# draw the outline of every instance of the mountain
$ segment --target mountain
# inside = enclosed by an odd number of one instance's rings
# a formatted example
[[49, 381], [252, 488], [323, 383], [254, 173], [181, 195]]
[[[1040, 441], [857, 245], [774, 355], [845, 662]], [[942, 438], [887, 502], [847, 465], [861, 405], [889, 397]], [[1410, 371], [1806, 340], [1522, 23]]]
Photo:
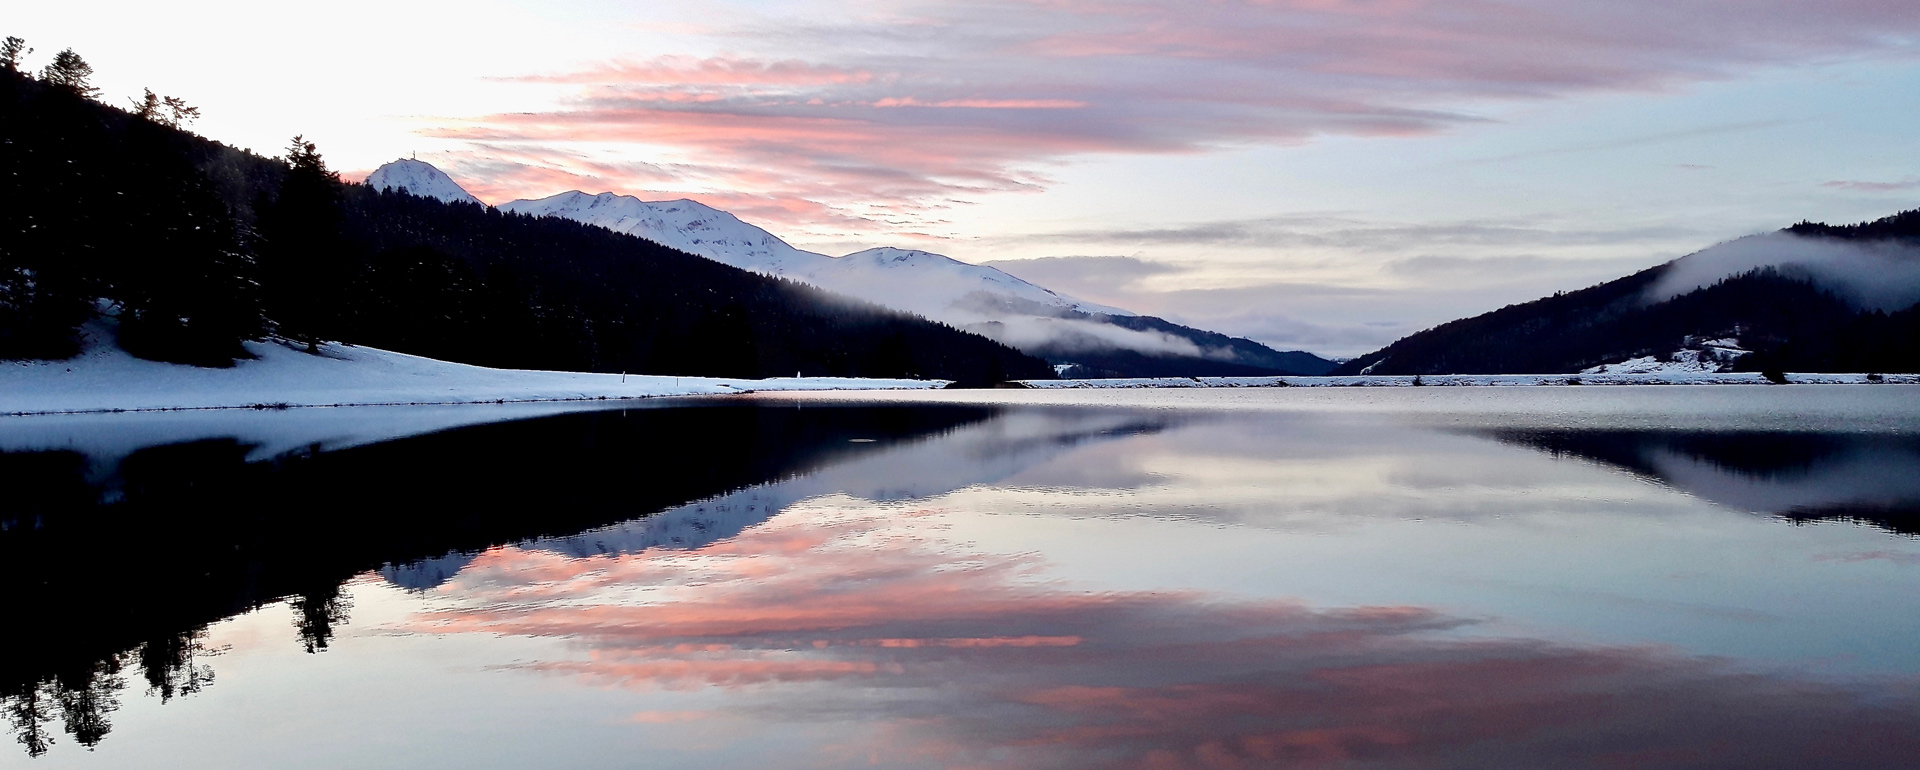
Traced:
[[1920, 372], [1920, 222], [1920, 210], [1878, 220], [1844, 227], [1805, 222], [1781, 231], [1737, 239], [1610, 282], [1517, 305], [1422, 331], [1341, 366], [1339, 374], [1554, 373], [1681, 370], [1702, 371]]
[[639, 238], [560, 218], [515, 215], [479, 206], [429, 164], [402, 160], [375, 173], [372, 185], [345, 183], [329, 170], [315, 146], [297, 138], [282, 158], [261, 157], [90, 99], [87, 94], [22, 73], [0, 70], [0, 234], [0, 349], [0, 359], [65, 359], [79, 351], [82, 328], [104, 314], [116, 317], [118, 347], [143, 359], [225, 367], [250, 354], [241, 343], [274, 335], [318, 351], [320, 341], [335, 341], [489, 367], [725, 377], [816, 376], [912, 377], [980, 382], [1051, 377], [1049, 365], [992, 339], [776, 277], [749, 272]]
[[1234, 338], [1066, 296], [990, 267], [973, 265], [927, 251], [881, 247], [837, 257], [801, 250], [730, 213], [689, 200], [650, 202], [631, 196], [571, 191], [536, 200], [519, 200], [500, 205], [500, 211], [569, 219], [640, 237], [739, 268], [795, 280], [988, 336], [1039, 357], [1078, 376], [1212, 376], [1282, 374], [1324, 374], [1335, 364], [1304, 352], [1280, 352], [1246, 339]]
[[517, 200], [498, 206], [501, 211], [540, 217], [559, 217], [631, 235], [739, 268], [770, 275], [800, 276], [829, 258], [823, 255], [802, 251], [729, 213], [688, 200], [650, 202], [611, 193], [593, 195], [572, 191], [537, 200]]
[[993, 268], [977, 266], [925, 251], [876, 248], [837, 258], [796, 248], [763, 229], [743, 221], [733, 214], [687, 199], [655, 202], [609, 193], [594, 195], [572, 191], [536, 200], [517, 200], [501, 205], [499, 210], [538, 216], [557, 216], [633, 235], [743, 269], [792, 279], [946, 322], [952, 308], [976, 292], [1077, 312], [1127, 315], [1131, 312], [1067, 298]]
[[450, 203], [466, 203], [484, 205], [435, 166], [416, 159], [400, 159], [381, 166], [363, 182], [367, 186], [380, 191], [395, 190], [426, 198], [430, 198]]

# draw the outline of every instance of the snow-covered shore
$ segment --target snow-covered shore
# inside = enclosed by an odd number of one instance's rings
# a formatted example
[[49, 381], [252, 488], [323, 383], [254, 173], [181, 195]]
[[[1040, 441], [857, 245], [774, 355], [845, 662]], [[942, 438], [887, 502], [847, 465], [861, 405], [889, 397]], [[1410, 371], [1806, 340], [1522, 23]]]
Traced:
[[[1716, 373], [1671, 371], [1656, 373], [1519, 375], [1441, 375], [1415, 376], [1303, 376], [1028, 380], [1020, 383], [1033, 389], [1310, 387], [1504, 386], [1635, 385], [1743, 385], [1770, 384], [1760, 373]], [[1787, 384], [1920, 384], [1920, 374], [1814, 374], [1792, 373], [1786, 375]]]
[[110, 330], [89, 327], [87, 351], [65, 361], [0, 361], [0, 415], [225, 408], [451, 404], [595, 400], [799, 390], [917, 389], [942, 387], [946, 381], [808, 377], [758, 380], [493, 369], [447, 362], [360, 346], [324, 345], [317, 355], [274, 342], [246, 343], [255, 358], [221, 370], [139, 360], [103, 340], [111, 338]]

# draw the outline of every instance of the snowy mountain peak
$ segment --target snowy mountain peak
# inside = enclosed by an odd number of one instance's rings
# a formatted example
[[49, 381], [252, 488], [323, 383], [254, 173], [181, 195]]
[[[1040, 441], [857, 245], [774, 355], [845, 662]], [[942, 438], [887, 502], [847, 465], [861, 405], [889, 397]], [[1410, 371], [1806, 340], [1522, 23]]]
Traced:
[[365, 179], [365, 185], [381, 190], [399, 190], [416, 196], [436, 199], [447, 202], [469, 203], [484, 205], [436, 167], [426, 162], [415, 159], [400, 159], [381, 166]]
[[557, 216], [630, 234], [739, 268], [774, 275], [789, 275], [797, 278], [829, 258], [795, 248], [762, 229], [742, 221], [730, 213], [687, 199], [653, 202], [609, 192], [596, 195], [571, 191], [536, 200], [518, 200], [500, 206], [500, 210], [536, 216]]
[[[1093, 314], [1132, 316], [1132, 312], [1067, 297], [994, 268], [969, 264], [943, 255], [919, 250], [879, 247], [857, 252], [838, 258], [830, 269], [844, 275], [858, 272], [879, 276], [886, 282], [913, 285], [924, 300], [937, 303], [934, 307], [957, 304], [972, 295], [983, 292], [995, 298], [1012, 299], [1045, 307], [1064, 309]], [[820, 281], [831, 289], [848, 281]], [[924, 316], [941, 317], [919, 309]]]
[[794, 279], [879, 304], [956, 325], [976, 322], [983, 293], [988, 304], [1030, 304], [1046, 308], [1129, 317], [1131, 312], [1068, 298], [993, 268], [973, 265], [925, 251], [885, 247], [870, 249], [835, 258], [797, 248], [730, 213], [690, 199], [646, 202], [634, 196], [570, 191], [535, 200], [519, 200], [501, 205], [499, 210], [529, 215], [561, 217], [643, 238], [742, 269]]
[[730, 213], [692, 200], [646, 201], [627, 195], [571, 191], [536, 200], [518, 200], [498, 206], [501, 211], [533, 216], [560, 217], [638, 237], [742, 269], [786, 278], [984, 335], [1029, 352], [1106, 356], [1117, 350], [1230, 363], [1242, 354], [1231, 346], [1238, 343], [1273, 354], [1260, 346], [1152, 319], [1142, 326], [1134, 312], [1068, 297], [991, 267], [971, 264], [928, 251], [888, 247], [867, 249], [837, 258], [797, 248]]

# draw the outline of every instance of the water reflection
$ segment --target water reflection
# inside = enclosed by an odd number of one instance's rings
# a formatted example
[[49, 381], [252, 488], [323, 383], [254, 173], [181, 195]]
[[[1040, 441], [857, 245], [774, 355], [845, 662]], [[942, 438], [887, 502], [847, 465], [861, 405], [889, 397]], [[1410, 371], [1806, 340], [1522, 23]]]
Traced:
[[1530, 429], [1489, 431], [1493, 438], [1563, 456], [1585, 458], [1641, 474], [1705, 500], [1736, 509], [1779, 516], [1794, 521], [1842, 520], [1864, 522], [1909, 535], [1920, 534], [1920, 437], [1899, 434], [1829, 433], [1704, 432]]
[[[859, 721], [871, 730], [857, 756], [882, 766], [1121, 767], [1218, 767], [1358, 764], [1397, 767], [1721, 767], [1892, 766], [1920, 751], [1920, 695], [1910, 686], [1886, 690], [1743, 672], [1725, 661], [1641, 646], [1586, 646], [1507, 638], [1463, 638], [1455, 632], [1481, 621], [1411, 605], [1314, 609], [1295, 601], [1236, 601], [1197, 592], [1074, 592], [1048, 582], [1036, 555], [949, 551], [938, 546], [930, 511], [828, 499], [696, 553], [661, 551], [607, 560], [569, 560], [552, 553], [508, 549], [486, 553], [446, 588], [462, 607], [421, 615], [414, 630], [434, 634], [479, 633], [569, 638], [580, 655], [516, 665], [521, 669], [643, 691], [720, 690], [734, 695], [732, 718], [797, 723]], [[719, 713], [652, 710], [629, 715], [642, 724], [721, 718]], [[827, 758], [788, 757], [792, 766], [833, 764]], [[632, 601], [635, 588], [648, 589], [650, 601]]]
[[[406, 651], [456, 642], [498, 654], [432, 681], [469, 683], [437, 689], [403, 681], [373, 692], [419, 719], [318, 736], [314, 764], [404, 766], [408, 759], [379, 749], [419, 741], [431, 720], [474, 720], [466, 743], [421, 745], [467, 765], [513, 766], [501, 728], [533, 696], [577, 704], [536, 738], [585, 767], [599, 760], [576, 752], [622, 730], [651, 736], [661, 765], [692, 725], [717, 726], [730, 762], [692, 751], [683, 765], [1102, 767], [1864, 767], [1897, 766], [1920, 749], [1920, 665], [1911, 647], [1920, 552], [1912, 540], [1858, 527], [1794, 529], [1714, 507], [1803, 517], [1863, 515], [1898, 531], [1920, 493], [1920, 444], [1899, 435], [1863, 433], [1710, 433], [1544, 425], [1436, 428], [1385, 415], [929, 405], [842, 406], [780, 402], [573, 414], [366, 441], [309, 442], [212, 434], [96, 452], [86, 443], [1, 444], [0, 578], [25, 589], [0, 596], [5, 618], [33, 618], [32, 633], [0, 635], [0, 700], [27, 755], [45, 755], [56, 738], [99, 747], [140, 681], [155, 700], [261, 697], [231, 676], [209, 690], [220, 655], [261, 643], [222, 634], [221, 620], [284, 601], [276, 643], [308, 666], [373, 681]], [[341, 717], [295, 700], [290, 713], [171, 722], [172, 732], [248, 746]], [[1847, 658], [1871, 677], [1809, 663]]]
[[748, 405], [590, 412], [458, 429], [328, 451], [308, 447], [263, 457], [259, 445], [221, 436], [129, 449], [120, 444], [96, 455], [77, 449], [0, 452], [0, 479], [8, 492], [0, 520], [0, 617], [32, 620], [31, 632], [0, 635], [0, 691], [16, 735], [31, 755], [43, 754], [51, 742], [46, 725], [57, 711], [74, 742], [91, 747], [107, 735], [128, 666], [137, 661], [162, 700], [195, 691], [213, 679], [190, 652], [208, 624], [291, 596], [298, 642], [309, 652], [325, 651], [349, 612], [339, 587], [357, 573], [430, 555], [573, 533], [877, 451], [897, 443], [985, 419], [991, 410], [979, 408], [763, 409]]
[[[571, 535], [540, 538], [517, 544], [522, 550], [544, 550], [575, 557], [629, 554], [656, 548], [699, 549], [733, 537], [777, 515], [796, 502], [829, 494], [845, 494], [869, 501], [902, 501], [931, 498], [970, 486], [995, 483], [1097, 442], [1154, 434], [1190, 419], [1174, 415], [1076, 409], [1034, 409], [997, 415], [996, 419], [960, 426], [920, 440], [904, 441], [820, 466], [807, 473], [744, 488], [635, 519]], [[389, 567], [381, 572], [388, 582], [418, 591], [440, 585], [464, 568], [479, 552], [465, 551]]]

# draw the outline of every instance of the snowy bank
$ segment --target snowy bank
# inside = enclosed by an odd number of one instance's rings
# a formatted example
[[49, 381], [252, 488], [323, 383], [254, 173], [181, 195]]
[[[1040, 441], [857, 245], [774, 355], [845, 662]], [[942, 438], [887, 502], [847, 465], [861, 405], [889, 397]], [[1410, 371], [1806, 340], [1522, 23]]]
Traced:
[[453, 363], [360, 346], [324, 345], [316, 355], [275, 342], [245, 343], [255, 358], [222, 370], [138, 360], [108, 342], [112, 331], [103, 325], [88, 325], [86, 352], [65, 361], [0, 361], [0, 413], [13, 415], [112, 411], [276, 407], [450, 404], [592, 400], [804, 390], [917, 389], [942, 387], [945, 381], [810, 377], [765, 379], [678, 377], [496, 369]]
[[[1741, 385], [1771, 384], [1762, 374], [1664, 371], [1650, 373], [1523, 375], [1458, 375], [1392, 376], [1376, 375], [1321, 377], [1295, 376], [1252, 377], [1148, 378], [1056, 380], [1028, 380], [1020, 383], [1032, 389], [1312, 387], [1499, 386], [1640, 385]], [[1785, 375], [1787, 384], [1920, 384], [1920, 374], [1810, 374], [1794, 373]]]

